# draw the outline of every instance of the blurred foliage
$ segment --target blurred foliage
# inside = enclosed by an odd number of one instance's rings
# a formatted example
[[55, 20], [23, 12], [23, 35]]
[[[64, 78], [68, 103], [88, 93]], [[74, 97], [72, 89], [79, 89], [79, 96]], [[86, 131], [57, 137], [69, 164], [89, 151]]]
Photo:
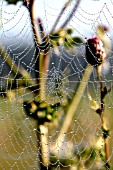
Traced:
[[38, 102], [34, 100], [35, 101], [33, 101], [29, 103], [29, 101], [27, 102], [28, 101], [24, 101], [24, 107], [27, 115], [38, 121], [39, 126], [40, 125], [45, 123], [46, 122], [50, 122], [55, 120], [53, 119], [55, 119], [57, 115], [56, 116], [57, 111], [60, 106], [60, 103], [57, 103], [53, 105], [46, 104], [48, 103], [44, 101], [38, 101]]
[[5, 0], [9, 3], [7, 4], [12, 4], [16, 5], [17, 3], [18, 2], [23, 0]]
[[82, 38], [77, 36], [73, 36], [74, 31], [72, 31], [74, 30], [70, 28], [66, 30], [66, 29], [59, 30], [55, 33], [51, 35], [50, 36], [50, 42], [53, 48], [57, 46], [63, 45], [67, 48], [74, 48], [72, 47], [80, 45], [84, 42]]

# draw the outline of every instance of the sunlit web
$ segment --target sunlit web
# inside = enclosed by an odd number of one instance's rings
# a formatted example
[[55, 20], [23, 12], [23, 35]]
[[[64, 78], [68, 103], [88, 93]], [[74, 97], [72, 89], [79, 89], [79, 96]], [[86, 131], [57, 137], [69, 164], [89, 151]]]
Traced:
[[[0, 35], [1, 39], [1, 45], [5, 47], [6, 52], [12, 57], [13, 61], [17, 66], [17, 72], [12, 75], [14, 66], [13, 63], [11, 69], [7, 66], [8, 56], [2, 57], [3, 51], [0, 51], [1, 55], [0, 60], [0, 87], [1, 91], [0, 104], [0, 147], [0, 169], [37, 169], [39, 160], [40, 150], [37, 149], [37, 127], [36, 122], [26, 115], [23, 106], [24, 100], [34, 101], [39, 95], [34, 96], [34, 91], [38, 91], [40, 89], [34, 89], [34, 85], [28, 85], [25, 79], [26, 87], [21, 86], [20, 84], [22, 77], [17, 77], [18, 71], [20, 68], [24, 68], [32, 77], [34, 82], [38, 80], [35, 77], [36, 72], [35, 65], [36, 62], [35, 57], [36, 50], [34, 46], [32, 30], [28, 11], [20, 2], [15, 6], [8, 6], [4, 1], [0, 1], [1, 9], [0, 13], [1, 25]], [[66, 134], [62, 133], [64, 137], [64, 141], [60, 140], [58, 137], [65, 113], [65, 109], [58, 112], [58, 120], [49, 125], [48, 144], [49, 150], [45, 155], [52, 153], [51, 160], [53, 157], [55, 161], [53, 164], [52, 159], [50, 163], [54, 168], [55, 164], [57, 170], [59, 166], [66, 167], [70, 167], [74, 169], [80, 166], [85, 167], [87, 161], [91, 158], [91, 154], [95, 149], [95, 153], [99, 158], [96, 157], [89, 165], [88, 169], [101, 169], [103, 166], [100, 156], [96, 149], [100, 149], [103, 145], [103, 141], [101, 137], [101, 122], [98, 115], [90, 108], [90, 106], [87, 94], [90, 94], [97, 101], [99, 101], [99, 87], [95, 70], [93, 70], [88, 82], [87, 86], [82, 95], [74, 116], [70, 124], [70, 126]], [[58, 47], [57, 52], [52, 48], [50, 50], [50, 63], [46, 75], [46, 95], [48, 104], [59, 102], [61, 103], [69, 98], [70, 104], [74, 94], [76, 94], [87, 64], [85, 57], [85, 45], [83, 42], [80, 46], [76, 46], [72, 49], [63, 46]], [[102, 25], [104, 24], [108, 26], [110, 30], [110, 36], [106, 31], [105, 33], [108, 43], [105, 48], [107, 49], [108, 56], [107, 57], [106, 63], [103, 67], [103, 81], [105, 85], [111, 87], [111, 91], [108, 95], [106, 101], [106, 111], [109, 122], [109, 128], [112, 130], [109, 138], [110, 148], [110, 156], [109, 158], [112, 164], [113, 160], [112, 154], [113, 150], [112, 131], [113, 133], [112, 118], [111, 120], [113, 106], [112, 99], [113, 99], [112, 92], [113, 61], [112, 56], [112, 49], [109, 45], [112, 40], [112, 31], [113, 13], [112, 15], [113, 2], [110, 0], [105, 3], [101, 0], [100, 2], [92, 1], [91, 2], [87, 1], [89, 5], [89, 9], [94, 6], [95, 10], [86, 10], [86, 2], [81, 3], [79, 7], [70, 22], [68, 23], [67, 28], [74, 28], [74, 35], [80, 36], [85, 42], [85, 38], [97, 34], [97, 25]], [[52, 5], [52, 2], [43, 0], [38, 8], [43, 9], [44, 13], [39, 15], [42, 19], [44, 23], [44, 29], [47, 34], [50, 31], [62, 7], [59, 3], [59, 7], [56, 6], [57, 0]], [[58, 29], [68, 16], [74, 5], [74, 1], [72, 1], [62, 17], [55, 31], [59, 30]], [[83, 157], [83, 153], [88, 152], [90, 147], [92, 149], [89, 157]], [[16, 77], [15, 85], [17, 89], [13, 88], [12, 83]], [[66, 161], [66, 160], [71, 160], [68, 164]], [[66, 164], [62, 164], [64, 159]], [[60, 149], [58, 143], [60, 143], [61, 148]], [[95, 6], [98, 6], [97, 10]], [[10, 81], [10, 86], [8, 85]]]

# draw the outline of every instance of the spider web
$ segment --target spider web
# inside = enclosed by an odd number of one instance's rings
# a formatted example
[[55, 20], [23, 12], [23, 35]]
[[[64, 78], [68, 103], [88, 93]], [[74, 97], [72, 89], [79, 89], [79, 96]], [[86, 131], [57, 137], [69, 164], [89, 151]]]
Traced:
[[[3, 51], [1, 51], [0, 64], [0, 91], [1, 89], [0, 105], [0, 169], [39, 169], [39, 165], [41, 152], [37, 144], [38, 141], [37, 136], [37, 125], [35, 121], [26, 115], [23, 103], [26, 99], [32, 102], [38, 97], [32, 94], [39, 89], [31, 90], [28, 88], [33, 86], [26, 85], [26, 87], [21, 86], [22, 76], [18, 77], [19, 69], [25, 69], [32, 77], [32, 81], [36, 81], [35, 75], [37, 71], [34, 66], [36, 62], [35, 57], [36, 50], [34, 46], [32, 29], [28, 10], [20, 2], [15, 6], [11, 5], [7, 5], [5, 1], [1, 1], [0, 4], [1, 9], [0, 13], [1, 25], [0, 35], [1, 39], [1, 46], [4, 46], [7, 54], [11, 56], [13, 61], [17, 66], [17, 71], [13, 74], [14, 63], [10, 69], [7, 65], [7, 60], [8, 56], [2, 57]], [[103, 143], [101, 127], [101, 121], [98, 114], [96, 114], [90, 106], [88, 95], [89, 94], [97, 101], [99, 101], [99, 86], [95, 69], [93, 71], [83, 92], [81, 98], [67, 132], [60, 133], [65, 140], [61, 140], [59, 137], [60, 130], [64, 120], [65, 114], [63, 110], [59, 110], [56, 106], [56, 111], [58, 111], [58, 118], [54, 122], [49, 124], [47, 137], [49, 142], [44, 144], [50, 149], [46, 152], [45, 150], [45, 157], [50, 156], [50, 162], [52, 169], [76, 169], [81, 167], [83, 169], [100, 169], [104, 168], [104, 163], [101, 159], [98, 150], [103, 148]], [[90, 37], [97, 34], [97, 25], [107, 25], [110, 29], [110, 34], [105, 31], [105, 37], [108, 42], [105, 47], [108, 55], [105, 63], [102, 68], [103, 78], [102, 80], [105, 85], [111, 88], [111, 90], [106, 97], [105, 112], [106, 123], [110, 130], [109, 143], [109, 161], [113, 164], [113, 142], [112, 138], [113, 132], [113, 123], [112, 119], [113, 105], [112, 101], [113, 99], [112, 85], [113, 71], [112, 46], [110, 46], [113, 37], [112, 28], [113, 15], [112, 11], [113, 5], [113, 1], [111, 0], [104, 2], [104, 0], [96, 1], [83, 0], [72, 19], [66, 27], [74, 29], [74, 34], [83, 38]], [[67, 98], [71, 102], [73, 95], [77, 93], [77, 90], [82, 80], [83, 75], [86, 69], [87, 63], [85, 56], [85, 46], [84, 43], [71, 49], [69, 48], [65, 48], [64, 45], [58, 47], [57, 52], [52, 48], [50, 50], [50, 61], [46, 77], [46, 90], [47, 102], [50, 106], [52, 103], [63, 103]], [[55, 20], [62, 9], [61, 4], [63, 5], [65, 1], [60, 2], [47, 0], [47, 1], [43, 0], [35, 3], [35, 12], [42, 20], [44, 24], [44, 29], [47, 34], [51, 29]], [[66, 10], [61, 19], [56, 30], [56, 32], [63, 22], [68, 16], [74, 5], [74, 1], [72, 1]], [[96, 155], [92, 161], [90, 159], [94, 153]], [[13, 88], [14, 79], [16, 88]], [[38, 14], [37, 5], [40, 12]], [[24, 81], [27, 85], [27, 80]], [[93, 6], [95, 10], [93, 12]]]

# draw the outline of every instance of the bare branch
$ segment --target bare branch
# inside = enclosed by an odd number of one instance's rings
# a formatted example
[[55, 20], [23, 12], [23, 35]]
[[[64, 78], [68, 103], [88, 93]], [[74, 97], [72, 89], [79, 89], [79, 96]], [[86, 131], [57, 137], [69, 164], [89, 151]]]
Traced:
[[30, 0], [29, 9], [28, 7], [29, 10], [31, 21], [32, 28], [34, 36], [34, 42], [36, 47], [37, 47], [37, 43], [40, 43], [40, 39], [39, 34], [37, 30], [38, 30], [37, 27], [36, 22], [34, 16], [34, 0]]
[[51, 31], [50, 32], [51, 35], [54, 31], [56, 27], [59, 22], [59, 21], [63, 14], [66, 9], [72, 0], [68, 0], [68, 2], [66, 2], [59, 15], [58, 16], [58, 17], [55, 22], [53, 26]]
[[40, 32], [42, 40], [45, 36], [46, 36], [43, 25], [41, 18], [38, 18], [38, 24], [41, 32]]
[[44, 52], [44, 70], [43, 70], [46, 75], [46, 73], [48, 68], [50, 56], [49, 49], [48, 45], [49, 45], [48, 41], [48, 37], [47, 37], [45, 32], [44, 29], [43, 23], [41, 19], [39, 17], [38, 20], [38, 24], [41, 32], [40, 32], [42, 40], [42, 43], [45, 44], [46, 49], [45, 47]]
[[66, 20], [65, 21], [60, 28], [60, 29], [64, 29], [62, 28], [66, 27], [67, 23], [68, 24], [75, 13], [77, 9], [79, 6], [81, 0], [77, 0], [77, 1], [74, 6], [70, 14]]
[[41, 19], [39, 17], [38, 19], [38, 23], [40, 31], [41, 37], [41, 41], [44, 47], [43, 46], [44, 50], [42, 52], [41, 50], [40, 59], [40, 70], [41, 68], [40, 72], [41, 70], [40, 77], [41, 75], [40, 79], [41, 89], [40, 89], [42, 96], [41, 98], [44, 100], [45, 96], [46, 88], [45, 89], [46, 85], [46, 75], [49, 64], [50, 56], [49, 49], [48, 36], [47, 38], [46, 34], [44, 30], [44, 27]]
[[44, 54], [48, 53], [50, 49], [49, 46], [50, 48], [49, 40], [49, 36], [46, 36], [46, 35], [43, 24], [42, 20], [39, 18], [38, 19], [38, 23], [40, 31], [41, 37], [41, 44], [40, 49], [44, 51]]
[[47, 168], [47, 167], [49, 164], [49, 159], [48, 154], [49, 154], [48, 139], [48, 128], [44, 125], [39, 125], [41, 126], [37, 125], [38, 126], [37, 131], [37, 137], [38, 141], [37, 139], [38, 145], [38, 150], [40, 162], [40, 170], [48, 169]]
[[36, 51], [35, 58], [36, 56], [35, 71], [37, 72], [35, 72], [37, 84], [36, 88], [38, 89], [37, 92], [38, 95], [39, 93], [40, 86], [39, 83], [40, 85], [39, 80], [40, 76], [39, 73], [40, 75], [39, 70], [39, 58], [40, 50], [38, 46], [38, 43], [41, 43], [39, 34], [37, 30], [37, 26], [34, 18], [34, 0], [30, 0], [29, 4], [29, 8], [28, 8], [30, 16], [30, 19], [32, 27], [34, 41], [35, 49], [36, 47]]
[[[37, 31], [37, 27], [36, 23], [34, 19], [34, 0], [30, 0], [29, 8], [28, 8], [29, 10], [31, 22], [33, 33], [34, 38], [34, 42], [36, 49], [36, 59], [35, 68], [36, 74], [35, 74], [37, 82], [37, 87], [36, 85], [37, 92], [37, 94], [35, 90], [34, 92], [35, 96], [38, 96], [39, 94], [40, 100], [45, 100], [45, 88], [46, 88], [45, 73], [44, 75], [46, 65], [45, 58], [47, 58], [46, 55], [45, 50], [46, 52], [46, 47], [45, 45], [43, 50], [40, 48], [44, 40], [45, 42], [47, 41], [46, 38], [43, 26], [41, 19], [38, 19], [38, 21], [40, 32], [40, 36], [39, 33]], [[40, 168], [42, 170], [46, 168], [44, 167], [47, 167], [49, 163], [48, 146], [48, 140], [47, 136], [48, 130], [46, 126], [40, 125], [38, 123], [37, 128], [37, 136], [38, 148], [39, 146], [38, 151], [40, 151], [39, 156], [40, 162], [39, 160]], [[40, 38], [41, 36], [41, 40]], [[45, 135], [42, 135], [43, 134]]]
[[[102, 93], [103, 95], [103, 90], [104, 86], [103, 88], [104, 85], [102, 81], [102, 79], [99, 72], [99, 67], [96, 68], [97, 74], [97, 76], [100, 87], [100, 100], [101, 102], [100, 107], [100, 111], [101, 125], [101, 129], [104, 136], [105, 134], [106, 133], [102, 131], [105, 130], [105, 118], [104, 114], [105, 108], [104, 99]], [[107, 136], [103, 138], [104, 146], [105, 157], [106, 161], [105, 164], [106, 170], [110, 169], [110, 165], [108, 159], [109, 161], [109, 154], [108, 143], [107, 139], [108, 141], [108, 136]]]

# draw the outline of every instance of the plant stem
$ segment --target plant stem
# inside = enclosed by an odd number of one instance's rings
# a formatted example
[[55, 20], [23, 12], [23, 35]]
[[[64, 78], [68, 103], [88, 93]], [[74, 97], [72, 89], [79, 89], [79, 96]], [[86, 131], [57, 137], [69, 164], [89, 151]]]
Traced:
[[86, 88], [87, 84], [87, 83], [92, 72], [93, 68], [92, 66], [88, 64], [89, 65], [87, 65], [85, 70], [81, 81], [75, 94], [70, 105], [68, 109], [65, 117], [61, 128], [58, 136], [58, 141], [57, 145], [61, 150], [63, 142], [65, 137], [64, 134], [65, 132], [66, 134], [69, 128], [73, 118], [78, 106], [84, 92]]
[[41, 43], [42, 43], [44, 47], [43, 51], [40, 52], [40, 57], [39, 55], [40, 59], [40, 88], [41, 100], [44, 100], [46, 96], [46, 76], [49, 63], [50, 57], [49, 48], [45, 46], [48, 44], [48, 38], [46, 36], [43, 25], [42, 21], [39, 17], [38, 19], [38, 23], [40, 31], [41, 37]]
[[39, 56], [40, 52], [39, 45], [38, 43], [41, 43], [38, 31], [37, 32], [37, 27], [34, 16], [34, 0], [30, 0], [28, 11], [29, 10], [31, 24], [33, 33], [34, 44], [36, 49], [35, 59], [36, 63], [35, 64], [35, 73], [37, 84], [36, 88], [37, 90], [37, 94], [39, 95], [40, 84], [39, 79], [40, 76], [39, 73], [40, 75], [39, 70], [40, 65], [39, 67], [40, 62], [39, 59], [40, 61]]
[[[40, 100], [44, 101], [45, 99], [46, 86], [45, 67], [44, 60], [45, 62], [45, 48], [44, 51], [40, 50], [38, 46], [38, 43], [43, 43], [44, 38], [45, 34], [42, 23], [40, 19], [38, 19], [40, 31], [41, 35], [40, 35], [42, 39], [39, 39], [39, 35], [38, 34], [36, 25], [34, 21], [34, 9], [33, 11], [34, 0], [31, 0], [30, 3], [29, 11], [30, 13], [31, 21], [34, 37], [34, 41], [36, 49], [36, 60], [35, 67], [37, 83], [38, 84], [36, 88], [37, 88], [38, 91], [37, 92], [40, 98]], [[47, 169], [47, 168], [49, 164], [49, 156], [48, 139], [48, 128], [44, 125], [40, 125], [39, 123], [41, 122], [37, 122], [37, 140], [40, 154], [39, 152], [40, 157], [39, 155], [40, 170], [42, 170]], [[35, 95], [37, 95], [36, 93]]]
[[66, 9], [72, 0], [68, 0], [68, 2], [66, 2], [64, 6], [58, 16], [53, 26], [51, 31], [50, 32], [51, 35], [54, 31], [56, 27], [59, 22], [59, 21], [63, 14]]
[[[104, 111], [105, 109], [104, 105], [104, 101], [102, 97], [103, 88], [103, 84], [101, 79], [101, 75], [99, 73], [98, 66], [96, 69], [98, 77], [98, 79], [100, 87], [100, 103], [101, 101], [100, 107], [100, 111], [101, 125], [102, 133], [105, 133], [103, 131], [105, 128]], [[106, 163], [105, 161], [105, 166], [107, 170], [110, 168], [109, 161], [108, 163], [109, 156], [108, 145], [107, 138], [109, 137], [104, 138], [106, 137], [103, 137], [104, 143], [104, 148]]]
[[[41, 82], [40, 84], [41, 77], [40, 70], [42, 66], [42, 61], [40, 66], [40, 49], [38, 47], [38, 43], [41, 43], [39, 37], [39, 35], [37, 31], [37, 28], [34, 17], [34, 0], [30, 0], [29, 7], [28, 9], [30, 14], [30, 19], [33, 33], [34, 43], [36, 49], [35, 60], [36, 61], [35, 66], [35, 74], [37, 83], [36, 90], [37, 88], [37, 92], [38, 93], [34, 92], [35, 96], [39, 95], [40, 97], [40, 86]], [[41, 131], [40, 126], [37, 121], [37, 138], [38, 148], [39, 162], [40, 170], [43, 170], [43, 163], [44, 161], [42, 155], [42, 151], [43, 153], [41, 143], [42, 142], [41, 139]]]
[[39, 150], [38, 148], [39, 156], [40, 166], [40, 170], [42, 170], [47, 169], [47, 168], [49, 165], [49, 158], [48, 153], [49, 155], [48, 139], [48, 128], [44, 125], [38, 125], [37, 133], [38, 145]]
[[44, 59], [43, 64], [43, 71], [45, 75], [45, 76], [44, 80], [46, 77], [46, 75], [49, 64], [50, 58], [50, 53], [49, 42], [49, 38], [47, 37], [45, 32], [44, 29], [42, 20], [39, 18], [38, 19], [38, 23], [40, 31], [42, 43], [44, 47], [44, 43], [45, 45], [45, 47], [43, 51], [44, 53], [44, 57], [43, 61]]
[[39, 76], [40, 84], [40, 90], [39, 88], [40, 92], [40, 100], [44, 101], [45, 99], [45, 94], [46, 88], [45, 90], [46, 84], [46, 79], [45, 81], [46, 76], [45, 78], [44, 68], [43, 65], [44, 67], [44, 52], [41, 52], [39, 56], [40, 60], [38, 61], [40, 62], [39, 67], [39, 74], [40, 78]]
[[4, 48], [4, 46], [3, 48], [1, 44], [0, 46], [0, 53], [2, 57], [10, 68], [15, 75], [15, 77], [18, 75], [22, 76], [22, 78], [26, 80], [28, 83], [29, 84], [31, 85], [34, 84], [34, 83], [31, 76], [29, 74], [21, 65], [21, 68], [18, 67], [12, 59], [10, 55], [8, 54]]
[[40, 43], [41, 41], [39, 35], [39, 34], [36, 23], [34, 16], [34, 0], [30, 0], [29, 8], [28, 8], [30, 15], [31, 24], [32, 26], [33, 34], [34, 38], [33, 36], [34, 40], [34, 41], [36, 49], [37, 49], [37, 43], [41, 44]]
[[71, 12], [70, 13], [70, 14], [60, 28], [60, 29], [64, 29], [62, 28], [66, 27], [67, 23], [68, 24], [75, 13], [77, 9], [79, 6], [81, 0], [77, 0], [77, 1], [74, 6]]

